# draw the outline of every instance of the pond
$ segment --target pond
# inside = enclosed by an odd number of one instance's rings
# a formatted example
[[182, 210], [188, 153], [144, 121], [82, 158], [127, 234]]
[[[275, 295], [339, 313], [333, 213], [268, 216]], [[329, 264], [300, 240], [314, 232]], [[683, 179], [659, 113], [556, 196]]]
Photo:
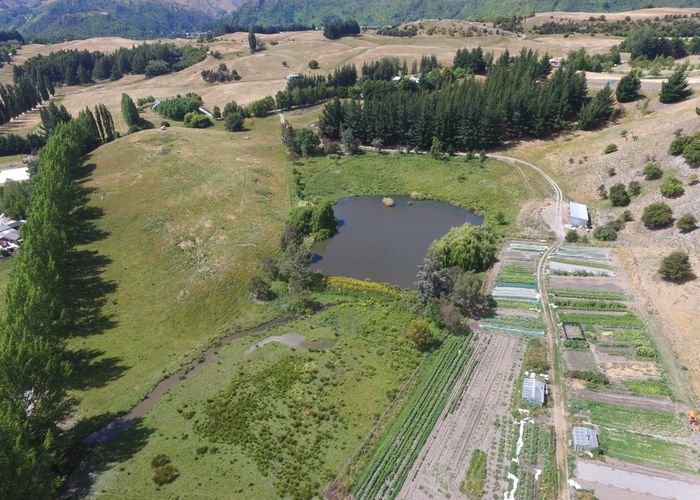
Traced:
[[326, 275], [340, 276], [386, 283], [409, 289], [415, 288], [415, 275], [431, 243], [445, 234], [452, 228], [467, 223], [482, 225], [482, 218], [464, 209], [446, 203], [428, 200], [413, 200], [408, 196], [392, 196], [396, 206], [385, 207], [380, 196], [359, 196], [339, 200], [333, 208], [336, 217], [339, 221], [339, 232], [333, 238], [315, 244], [312, 249], [313, 255], [312, 268]]

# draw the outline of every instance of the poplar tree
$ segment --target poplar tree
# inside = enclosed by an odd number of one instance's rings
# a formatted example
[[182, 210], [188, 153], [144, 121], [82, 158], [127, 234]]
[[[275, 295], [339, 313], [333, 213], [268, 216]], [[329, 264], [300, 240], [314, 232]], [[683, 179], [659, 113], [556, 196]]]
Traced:
[[257, 41], [254, 30], [253, 25], [250, 25], [249, 29], [248, 38], [249, 46], [251, 53], [254, 53], [257, 49]]
[[121, 99], [121, 110], [125, 121], [128, 127], [135, 127], [138, 125], [140, 118], [135, 104], [131, 97], [127, 94], [123, 92]]

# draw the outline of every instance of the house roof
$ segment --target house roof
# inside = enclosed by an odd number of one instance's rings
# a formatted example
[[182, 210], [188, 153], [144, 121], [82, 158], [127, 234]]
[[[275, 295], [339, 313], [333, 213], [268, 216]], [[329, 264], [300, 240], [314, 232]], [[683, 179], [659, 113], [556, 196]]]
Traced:
[[588, 220], [589, 218], [588, 210], [586, 205], [574, 202], [570, 202], [569, 209], [570, 217], [579, 219]]
[[523, 399], [532, 400], [537, 401], [543, 404], [544, 403], [546, 387], [544, 383], [536, 379], [527, 377], [523, 380], [522, 395]]
[[596, 448], [598, 447], [598, 443], [597, 434], [593, 429], [585, 427], [575, 426], [577, 427], [573, 427], [573, 441], [576, 446], [582, 446]]
[[0, 232], [0, 239], [4, 239], [10, 241], [16, 241], [20, 239], [20, 235], [18, 231], [14, 229], [7, 229], [7, 230]]

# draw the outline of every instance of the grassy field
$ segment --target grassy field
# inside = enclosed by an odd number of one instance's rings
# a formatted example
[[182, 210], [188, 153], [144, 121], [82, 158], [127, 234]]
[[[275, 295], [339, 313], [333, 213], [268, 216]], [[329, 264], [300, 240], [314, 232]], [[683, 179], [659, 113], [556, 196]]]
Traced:
[[[214, 498], [225, 492], [230, 498], [319, 497], [322, 490], [344, 465], [417, 366], [420, 356], [404, 337], [405, 327], [414, 316], [409, 296], [364, 299], [345, 294], [342, 300], [349, 301], [303, 319], [296, 320], [248, 338], [237, 340], [220, 351], [220, 361], [208, 365], [194, 377], [176, 388], [135, 428], [128, 431], [108, 446], [98, 450], [90, 461], [94, 467], [106, 469], [93, 486], [92, 493], [109, 498], [158, 498], [187, 497]], [[174, 483], [159, 488], [152, 482], [151, 458], [162, 453], [169, 457], [180, 475]], [[309, 350], [273, 343], [251, 350], [251, 346], [267, 337], [291, 332], [302, 334], [307, 342], [321, 342], [324, 347]]]
[[599, 440], [607, 455], [613, 458], [658, 468], [697, 473], [698, 453], [687, 446], [641, 434], [637, 434], [624, 431], [609, 431], [602, 429], [599, 436]]
[[628, 431], [643, 432], [651, 434], [671, 436], [689, 436], [689, 429], [685, 418], [668, 412], [653, 410], [640, 411], [639, 409], [590, 401], [577, 401], [572, 404], [575, 412], [586, 412], [589, 416], [594, 425]]
[[470, 498], [481, 498], [483, 495], [483, 491], [486, 480], [487, 470], [487, 453], [477, 449], [473, 451], [468, 470], [467, 470], [465, 479], [460, 485], [460, 491], [465, 494]]
[[83, 185], [89, 192], [88, 213], [94, 220], [94, 234], [88, 235], [92, 242], [78, 248], [89, 256], [87, 272], [92, 273], [96, 308], [86, 314], [84, 326], [69, 342], [70, 348], [85, 368], [75, 392], [80, 399], [78, 418], [106, 416], [127, 410], [140, 400], [159, 379], [195, 356], [214, 339], [231, 330], [258, 323], [281, 313], [273, 307], [262, 307], [248, 298], [247, 283], [256, 269], [260, 256], [276, 252], [281, 225], [289, 206], [289, 187], [283, 147], [270, 140], [278, 130], [278, 119], [257, 120], [253, 129], [240, 135], [210, 130], [200, 131], [174, 127], [165, 132], [154, 130], [131, 135], [100, 148], [88, 160], [95, 168]]
[[[451, 203], [473, 211], [483, 216], [497, 228], [511, 229], [521, 205], [532, 196], [540, 196], [544, 191], [541, 178], [528, 171], [521, 171], [509, 165], [488, 159], [482, 168], [478, 160], [467, 162], [462, 158], [452, 158], [447, 161], [436, 160], [426, 156], [403, 154], [389, 154], [365, 153], [350, 157], [317, 157], [297, 162], [296, 167], [302, 174], [305, 185], [305, 197], [314, 202], [326, 199], [336, 199], [358, 195], [386, 195], [419, 193], [430, 198]], [[497, 212], [502, 212], [510, 224], [505, 226], [499, 226], [494, 219]]]

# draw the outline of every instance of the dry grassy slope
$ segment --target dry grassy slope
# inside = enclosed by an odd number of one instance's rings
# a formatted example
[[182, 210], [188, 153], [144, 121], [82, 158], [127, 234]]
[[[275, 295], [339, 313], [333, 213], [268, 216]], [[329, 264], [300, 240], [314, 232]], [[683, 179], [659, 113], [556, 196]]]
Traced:
[[[635, 219], [620, 234], [618, 244], [622, 261], [646, 310], [657, 315], [682, 364], [687, 370], [696, 395], [700, 396], [700, 338], [697, 334], [697, 312], [700, 308], [700, 279], [681, 285], [675, 285], [661, 280], [656, 273], [662, 257], [674, 250], [681, 249], [689, 252], [696, 272], [700, 275], [700, 230], [681, 235], [675, 227], [657, 231], [648, 231], [639, 220], [645, 205], [662, 199], [658, 187], [661, 181], [650, 182], [644, 181], [641, 172], [647, 162], [653, 158], [663, 166], [666, 176], [674, 175], [685, 181], [690, 174], [698, 171], [690, 168], [681, 158], [670, 156], [667, 151], [675, 130], [681, 128], [690, 133], [700, 130], [700, 122], [694, 108], [700, 105], [700, 94], [682, 103], [670, 105], [659, 104], [657, 94], [649, 92], [651, 114], [642, 114], [639, 103], [625, 105], [626, 112], [616, 125], [594, 132], [579, 132], [555, 141], [540, 141], [522, 144], [513, 149], [510, 153], [530, 160], [545, 167], [556, 176], [566, 194], [572, 199], [589, 203], [594, 209], [594, 222], [603, 222], [609, 218], [617, 217], [624, 209], [612, 209], [607, 202], [598, 200], [596, 188], [603, 183], [608, 187], [615, 183], [637, 180], [642, 183], [643, 191], [639, 198], [634, 199], [630, 207]], [[674, 200], [663, 199], [673, 208], [676, 217], [690, 212], [700, 219], [700, 185], [686, 186], [686, 195]], [[608, 143], [616, 143], [620, 151], [609, 155], [601, 153]], [[611, 178], [606, 171], [613, 166], [618, 174]], [[620, 134], [627, 130], [627, 141]]]
[[547, 12], [538, 13], [534, 16], [528, 19], [523, 23], [526, 28], [532, 28], [548, 22], [557, 22], [564, 23], [568, 21], [574, 21], [576, 22], [585, 21], [592, 17], [598, 18], [604, 14], [606, 21], [619, 21], [629, 17], [635, 20], [661, 18], [667, 15], [691, 15], [689, 14], [700, 12], [699, 8], [685, 8], [661, 7], [659, 8], [654, 8], [620, 12]]
[[[322, 67], [314, 73], [324, 74], [343, 64], [353, 62], [359, 66], [366, 61], [375, 60], [387, 55], [407, 59], [408, 64], [424, 55], [436, 54], [442, 63], [451, 64], [456, 48], [482, 46], [485, 50], [500, 53], [507, 48], [513, 53], [525, 48], [561, 57], [573, 49], [584, 46], [593, 51], [606, 51], [619, 40], [614, 38], [573, 36], [566, 38], [557, 36], [522, 39], [517, 37], [493, 35], [468, 38], [457, 36], [420, 36], [408, 39], [378, 36], [371, 34], [331, 41], [324, 38], [320, 32], [291, 32], [272, 35], [261, 35], [257, 38], [265, 44], [265, 50], [252, 55], [248, 51], [247, 33], [225, 35], [209, 46], [222, 53], [223, 58], [218, 60], [210, 56], [198, 64], [177, 73], [149, 79], [136, 75], [130, 75], [116, 82], [101, 82], [87, 86], [58, 88], [58, 98], [73, 113], [84, 107], [104, 103], [109, 107], [120, 127], [125, 130], [119, 111], [120, 94], [125, 91], [134, 97], [153, 95], [160, 98], [193, 91], [201, 94], [207, 106], [223, 106], [232, 99], [243, 105], [285, 88], [287, 74], [294, 72], [308, 72], [308, 60], [317, 59]], [[46, 46], [30, 45], [23, 48], [17, 58], [18, 63], [37, 54], [63, 49], [83, 49], [107, 51], [139, 42], [121, 38], [97, 38]], [[224, 84], [208, 84], [200, 78], [201, 69], [216, 67], [221, 61], [239, 72], [243, 80]], [[39, 120], [38, 112], [33, 111], [2, 130], [24, 133], [36, 126]], [[12, 81], [10, 66], [0, 69], [0, 82]], [[186, 43], [176, 39], [175, 43]]]

